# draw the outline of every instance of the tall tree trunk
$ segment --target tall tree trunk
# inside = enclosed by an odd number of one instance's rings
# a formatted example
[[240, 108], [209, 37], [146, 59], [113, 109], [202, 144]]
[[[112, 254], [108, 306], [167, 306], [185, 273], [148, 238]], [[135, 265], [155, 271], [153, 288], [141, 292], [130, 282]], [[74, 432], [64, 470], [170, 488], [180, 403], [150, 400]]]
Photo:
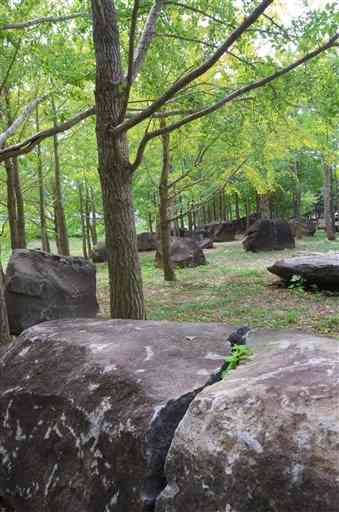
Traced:
[[[59, 153], [59, 148], [58, 137], [56, 133], [53, 137], [54, 157], [54, 172], [55, 188], [54, 186], [55, 195], [54, 199], [57, 231], [58, 235], [58, 250], [59, 254], [66, 256], [70, 254], [68, 237], [64, 209], [63, 201], [62, 184], [61, 171]], [[54, 101], [52, 98], [52, 106], [54, 115], [53, 117], [54, 127], [57, 123], [56, 111]]]
[[97, 231], [97, 215], [96, 208], [95, 193], [93, 187], [90, 187], [91, 195], [91, 201], [92, 219], [91, 228], [93, 245], [95, 246], [96, 245], [98, 240]]
[[[46, 212], [45, 199], [45, 191], [43, 174], [42, 169], [42, 165], [41, 148], [39, 143], [37, 146], [37, 156], [39, 188], [39, 204], [40, 226], [41, 239], [42, 247], [43, 251], [50, 253], [50, 246], [48, 237], [47, 226]], [[39, 123], [39, 119], [38, 106], [36, 112], [36, 129], [38, 133], [40, 129]]]
[[103, 200], [110, 286], [111, 317], [116, 318], [128, 318], [141, 319], [145, 318], [145, 312], [141, 273], [137, 248], [137, 242], [132, 194], [132, 170], [130, 165], [127, 138], [124, 133], [113, 137], [109, 127], [117, 126], [125, 114], [126, 100], [128, 93], [128, 88], [124, 80], [121, 65], [119, 38], [115, 8], [111, 0], [92, 0], [93, 26], [93, 36], [96, 58], [96, 87], [95, 91], [96, 107], [96, 131], [98, 151], [98, 164]]
[[[159, 206], [160, 224], [160, 242], [162, 263], [165, 281], [175, 281], [175, 274], [170, 257], [170, 223], [168, 217], [169, 200], [168, 199], [168, 180], [170, 169], [170, 138], [168, 133], [161, 136], [163, 152], [162, 169], [159, 186], [160, 208]], [[160, 123], [160, 127], [165, 127], [165, 121], [163, 118]]]
[[11, 246], [12, 250], [19, 248], [18, 240], [17, 225], [17, 211], [16, 200], [15, 187], [12, 161], [9, 159], [5, 161], [5, 165], [7, 176], [7, 204], [8, 218], [10, 230]]
[[324, 199], [324, 212], [325, 228], [327, 239], [332, 241], [336, 239], [336, 235], [334, 219], [333, 202], [332, 193], [333, 191], [332, 168], [329, 164], [325, 163], [324, 166], [324, 187], [323, 191]]
[[83, 257], [87, 259], [88, 259], [89, 252], [87, 250], [87, 239], [86, 226], [85, 219], [84, 202], [82, 185], [80, 182], [78, 187], [79, 193], [79, 210], [81, 222], [82, 234], [82, 235]]
[[8, 343], [11, 341], [11, 337], [9, 329], [9, 324], [8, 320], [7, 307], [5, 299], [5, 279], [1, 261], [0, 262], [0, 343]]
[[240, 210], [239, 201], [239, 197], [237, 193], [235, 193], [235, 210], [236, 220], [239, 221], [240, 221]]
[[293, 214], [294, 218], [299, 219], [301, 216], [301, 193], [300, 172], [300, 165], [298, 161], [294, 161], [294, 171], [296, 183], [295, 184], [295, 189], [293, 193]]
[[86, 196], [85, 194], [85, 210], [86, 230], [87, 240], [88, 254], [90, 255], [92, 252], [92, 240], [91, 219], [91, 215], [90, 202], [88, 189], [87, 182], [85, 185]]
[[15, 194], [16, 198], [17, 216], [17, 240], [19, 248], [26, 248], [25, 218], [24, 203], [21, 186], [19, 173], [18, 170], [18, 161], [16, 157], [12, 159], [14, 182]]

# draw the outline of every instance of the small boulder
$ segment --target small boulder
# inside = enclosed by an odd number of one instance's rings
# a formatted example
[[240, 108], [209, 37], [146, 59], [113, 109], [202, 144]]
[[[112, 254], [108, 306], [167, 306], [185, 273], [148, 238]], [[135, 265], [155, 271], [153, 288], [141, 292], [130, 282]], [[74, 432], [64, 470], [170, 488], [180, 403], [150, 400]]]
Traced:
[[91, 255], [93, 263], [102, 263], [107, 262], [108, 256], [106, 248], [106, 245], [104, 241], [99, 241], [94, 247]]
[[[187, 267], [196, 267], [200, 265], [206, 265], [206, 260], [203, 251], [199, 246], [199, 242], [192, 239], [186, 238], [171, 238], [170, 245], [170, 257], [172, 264], [176, 267], [184, 268]], [[157, 266], [161, 267], [161, 253], [159, 248], [156, 253], [155, 257], [155, 261]]]
[[98, 310], [98, 306], [96, 298], [96, 270], [94, 265], [83, 258], [77, 257], [68, 257], [53, 255], [40, 251], [22, 249], [14, 251], [7, 266], [6, 277], [6, 287], [5, 294], [11, 333], [17, 335], [25, 329], [41, 322], [60, 318], [95, 317]]
[[154, 233], [148, 232], [138, 233], [137, 237], [138, 251], [141, 252], [148, 251], [152, 251], [157, 249], [157, 241], [156, 234]]
[[313, 255], [288, 258], [277, 261], [272, 266], [268, 267], [268, 271], [278, 276], [285, 282], [290, 282], [293, 276], [300, 276], [307, 285], [315, 285], [321, 289], [339, 290], [339, 253], [336, 254], [326, 255]]
[[270, 331], [265, 333], [259, 332], [255, 335], [258, 351], [254, 358], [227, 375], [223, 381], [205, 389], [194, 399], [175, 433], [166, 461], [166, 471], [167, 485], [157, 501], [155, 512], [337, 512], [339, 500], [339, 409], [338, 405], [339, 383], [338, 340], [316, 337], [299, 333]]
[[262, 219], [254, 223], [247, 231], [244, 239], [242, 243], [246, 251], [253, 251], [251, 252], [289, 249], [295, 247], [295, 243], [290, 226], [287, 222], [277, 219]]

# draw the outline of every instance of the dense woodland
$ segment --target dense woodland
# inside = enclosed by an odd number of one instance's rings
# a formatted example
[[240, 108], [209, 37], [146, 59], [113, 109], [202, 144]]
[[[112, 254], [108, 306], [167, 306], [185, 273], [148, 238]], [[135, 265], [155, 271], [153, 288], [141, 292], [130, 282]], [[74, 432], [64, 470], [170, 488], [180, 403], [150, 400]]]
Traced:
[[297, 16], [285, 16], [283, 2], [269, 0], [259, 1], [189, 0], [185, 1], [67, 0], [0, 0], [0, 154], [2, 187], [0, 192], [1, 250], [26, 247], [33, 239], [44, 251], [50, 251], [50, 242], [55, 240], [58, 254], [70, 255], [69, 237], [82, 237], [84, 257], [88, 258], [97, 241], [105, 238], [109, 256], [111, 317], [144, 319], [145, 311], [139, 261], [136, 246], [136, 231], [159, 231], [165, 256], [170, 229], [190, 229], [214, 220], [249, 219], [251, 215], [287, 218], [324, 217], [328, 240], [335, 239], [334, 217], [339, 208], [339, 176], [337, 170], [337, 118], [339, 99], [335, 1], [322, 6], [306, 5]]

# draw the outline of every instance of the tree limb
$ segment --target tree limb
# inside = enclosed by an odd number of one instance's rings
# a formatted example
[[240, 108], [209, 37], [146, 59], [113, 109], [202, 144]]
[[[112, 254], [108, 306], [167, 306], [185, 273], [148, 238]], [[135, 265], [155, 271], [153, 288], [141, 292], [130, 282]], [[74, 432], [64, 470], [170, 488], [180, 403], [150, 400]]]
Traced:
[[95, 106], [77, 114], [63, 123], [52, 127], [35, 134], [31, 137], [22, 142], [15, 145], [9, 146], [1, 150], [0, 151], [0, 162], [4, 161], [10, 158], [19, 156], [20, 155], [28, 153], [38, 144], [43, 140], [58, 133], [68, 130], [86, 118], [95, 114]]
[[7, 24], [0, 26], [0, 30], [13, 30], [30, 28], [37, 25], [44, 23], [52, 23], [66, 21], [76, 18], [81, 17], [90, 17], [90, 13], [74, 13], [76, 14], [61, 16], [53, 16], [41, 17], [37, 18], [27, 21]]
[[336, 42], [339, 37], [339, 33], [337, 33], [325, 44], [302, 57], [293, 63], [283, 68], [268, 76], [246, 85], [232, 92], [210, 106], [185, 117], [179, 121], [170, 125], [166, 126], [166, 128], [155, 130], [144, 135], [138, 148], [135, 160], [132, 166], [133, 172], [139, 166], [142, 160], [145, 149], [150, 140], [161, 135], [165, 132], [169, 133], [191, 122], [216, 111], [228, 103], [248, 92], [262, 87], [276, 79], [286, 74], [292, 70], [305, 63], [331, 47], [336, 46]]
[[[206, 72], [218, 61], [241, 36], [261, 15], [273, 2], [275, 0], [263, 0], [255, 10], [247, 17], [245, 17], [241, 24], [232, 32], [223, 44], [219, 46], [217, 50], [199, 66], [189, 72], [178, 80], [159, 98], [142, 112], [130, 120], [125, 120], [124, 122], [113, 128], [113, 133], [117, 134], [128, 130], [141, 122], [158, 110], [169, 100], [175, 96], [179, 91]], [[154, 35], [154, 25], [153, 27], [152, 36]]]
[[16, 118], [4, 132], [0, 133], [0, 147], [4, 145], [5, 141], [12, 135], [15, 133], [15, 132], [24, 122], [30, 115], [37, 105], [41, 102], [46, 99], [47, 96], [42, 96], [36, 98], [28, 104], [21, 114]]
[[152, 7], [150, 11], [145, 24], [144, 29], [137, 46], [134, 57], [132, 74], [131, 77], [131, 81], [134, 81], [145, 59], [147, 52], [155, 33], [155, 28], [157, 20], [165, 3], [165, 0], [156, 0]]

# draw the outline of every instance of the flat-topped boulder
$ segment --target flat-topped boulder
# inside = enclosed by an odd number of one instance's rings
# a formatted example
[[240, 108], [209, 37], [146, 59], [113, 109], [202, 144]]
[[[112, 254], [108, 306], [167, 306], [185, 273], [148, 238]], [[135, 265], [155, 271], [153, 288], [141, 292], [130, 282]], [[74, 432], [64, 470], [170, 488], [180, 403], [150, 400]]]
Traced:
[[144, 233], [139, 233], [137, 236], [137, 241], [138, 251], [143, 252], [148, 251], [152, 251], [157, 249], [158, 243], [157, 238], [155, 233], [147, 232], [142, 232]]
[[249, 337], [249, 345], [256, 343], [257, 355], [227, 375], [224, 380], [203, 390], [193, 401], [175, 433], [166, 461], [167, 486], [157, 500], [156, 512], [337, 512], [339, 500], [339, 406], [339, 348], [337, 340], [290, 332], [260, 331]]
[[195, 395], [208, 383], [222, 365], [229, 346], [224, 340], [232, 330], [223, 325], [119, 320], [108, 321], [82, 319], [42, 323], [28, 330], [10, 346], [0, 351], [0, 495], [8, 508], [13, 507], [16, 512], [43, 512], [47, 511], [80, 512], [136, 512], [153, 510], [155, 500], [165, 485], [164, 462], [174, 431]]
[[98, 306], [96, 298], [96, 274], [95, 265], [83, 258], [52, 255], [39, 250], [32, 250], [20, 249], [13, 252], [6, 270], [6, 287], [5, 294], [8, 312], [10, 329], [12, 334], [19, 334], [25, 329], [41, 322], [60, 318], [95, 317], [98, 310]]
[[268, 268], [268, 271], [278, 276], [288, 284], [294, 276], [300, 276], [306, 285], [315, 285], [322, 289], [339, 290], [339, 253], [335, 254], [330, 254], [302, 256], [283, 259], [276, 262]]
[[242, 243], [245, 250], [254, 252], [263, 251], [277, 250], [290, 249], [295, 247], [295, 243], [291, 228], [288, 222], [278, 219], [261, 219], [254, 223], [247, 231], [244, 239]]
[[[176, 238], [172, 237], [170, 241], [170, 257], [172, 264], [176, 267], [182, 268], [189, 267], [195, 267], [206, 264], [206, 260], [202, 249], [200, 246], [198, 241], [188, 238]], [[162, 267], [161, 252], [160, 246], [156, 253], [155, 258], [156, 266]]]

